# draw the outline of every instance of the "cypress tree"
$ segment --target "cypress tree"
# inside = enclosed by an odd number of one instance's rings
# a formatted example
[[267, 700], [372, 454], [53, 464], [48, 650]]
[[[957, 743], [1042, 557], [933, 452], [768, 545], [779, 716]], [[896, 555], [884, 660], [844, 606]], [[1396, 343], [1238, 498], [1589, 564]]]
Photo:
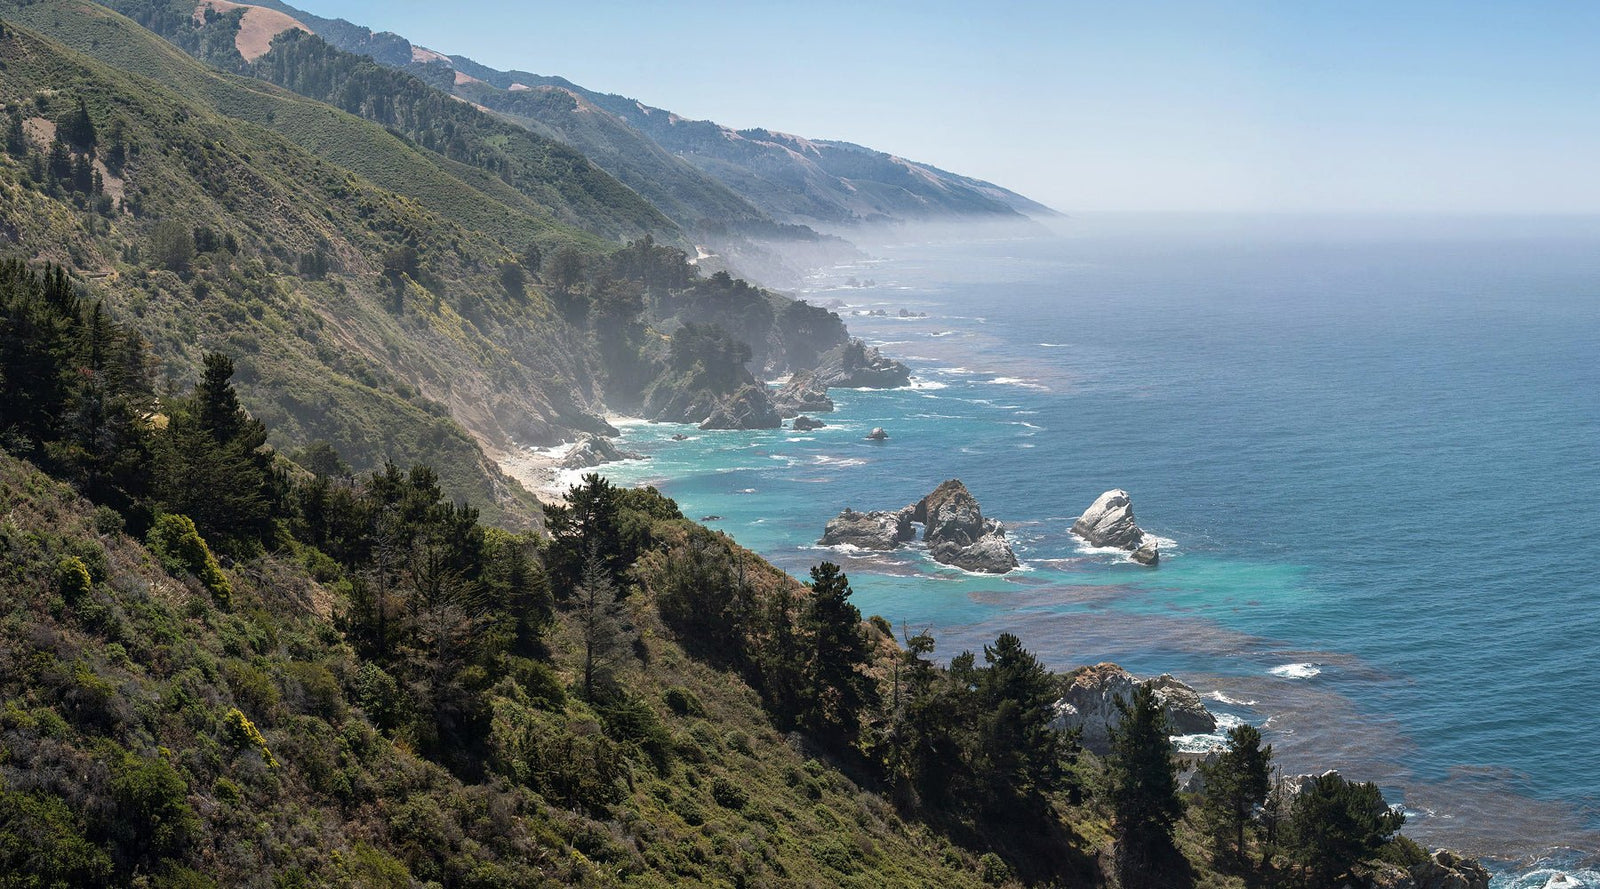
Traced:
[[24, 158], [28, 152], [29, 147], [23, 127], [20, 113], [12, 112], [8, 117], [6, 140], [6, 152], [15, 158]]
[[808, 660], [803, 674], [805, 700], [802, 711], [802, 722], [812, 730], [836, 740], [853, 740], [858, 728], [860, 712], [871, 698], [873, 684], [861, 668], [868, 664], [869, 656], [859, 610], [849, 600], [853, 592], [847, 578], [836, 564], [825, 562], [811, 569], [811, 591], [801, 615], [800, 624], [809, 644]]
[[76, 107], [59, 121], [57, 127], [58, 136], [78, 149], [87, 151], [93, 148], [97, 141], [97, 134], [84, 100], [80, 98]]
[[983, 648], [987, 668], [983, 671], [979, 691], [983, 698], [985, 714], [981, 749], [987, 765], [991, 799], [997, 802], [1023, 797], [1035, 804], [1060, 784], [1066, 751], [1062, 735], [1051, 728], [1055, 687], [1047, 670], [1014, 634], [1003, 633], [993, 645]]
[[1138, 685], [1131, 702], [1117, 700], [1120, 722], [1112, 729], [1109, 780], [1116, 840], [1115, 867], [1122, 889], [1167, 889], [1187, 884], [1190, 880], [1187, 867], [1173, 842], [1173, 828], [1182, 815], [1182, 805], [1176, 794], [1176, 776], [1172, 759], [1168, 723], [1163, 709], [1149, 685]]
[[1261, 734], [1254, 726], [1241, 725], [1229, 730], [1227, 747], [1213, 762], [1201, 764], [1200, 771], [1204, 784], [1203, 817], [1218, 846], [1231, 839], [1234, 853], [1243, 862], [1245, 855], [1246, 830], [1257, 807], [1263, 804], [1270, 790], [1271, 746], [1261, 747]]

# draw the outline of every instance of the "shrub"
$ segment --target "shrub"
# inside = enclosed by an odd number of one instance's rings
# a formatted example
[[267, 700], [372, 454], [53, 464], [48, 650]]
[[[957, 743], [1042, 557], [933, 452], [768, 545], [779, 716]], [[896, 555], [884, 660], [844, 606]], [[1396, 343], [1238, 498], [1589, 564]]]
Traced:
[[742, 810], [748, 803], [748, 796], [745, 790], [733, 781], [725, 777], [719, 776], [713, 780], [711, 789], [713, 798], [720, 806], [735, 810]]
[[706, 713], [704, 706], [693, 692], [681, 686], [674, 686], [667, 689], [663, 695], [664, 702], [673, 713], [679, 716], [689, 716], [704, 717]]
[[199, 822], [187, 802], [187, 785], [173, 766], [164, 759], [140, 757], [124, 751], [115, 766], [111, 789], [116, 809], [108, 817], [110, 832], [117, 837], [130, 857], [156, 859], [172, 856], [182, 851], [198, 831]]
[[210, 549], [198, 533], [192, 520], [182, 515], [163, 514], [159, 517], [147, 536], [147, 544], [167, 572], [173, 576], [194, 575], [221, 606], [226, 608], [231, 606], [232, 589]]
[[56, 588], [69, 603], [75, 603], [89, 593], [92, 583], [90, 572], [84, 561], [76, 556], [67, 556], [60, 559], [56, 567]]
[[1000, 856], [993, 852], [987, 852], [979, 860], [978, 864], [980, 877], [988, 885], [1000, 885], [1010, 880], [1012, 876], [1011, 869]]
[[[111, 877], [112, 863], [106, 853], [81, 835], [75, 817], [64, 801], [57, 797], [43, 794], [0, 791], [0, 884], [27, 886], [75, 886], [106, 885]], [[17, 877], [15, 885], [5, 875]]]
[[125, 524], [123, 517], [117, 512], [109, 507], [103, 505], [95, 507], [94, 516], [94, 522], [97, 532], [103, 535], [113, 535], [121, 533]]
[[257, 728], [242, 711], [235, 707], [230, 709], [224, 717], [223, 724], [223, 735], [225, 740], [237, 749], [251, 749], [259, 752], [263, 760], [269, 768], [276, 769], [279, 764], [268, 748], [265, 740]]
[[389, 674], [375, 664], [369, 662], [363, 665], [356, 679], [356, 701], [373, 725], [384, 731], [392, 730], [401, 724], [404, 716], [404, 704], [397, 681]]

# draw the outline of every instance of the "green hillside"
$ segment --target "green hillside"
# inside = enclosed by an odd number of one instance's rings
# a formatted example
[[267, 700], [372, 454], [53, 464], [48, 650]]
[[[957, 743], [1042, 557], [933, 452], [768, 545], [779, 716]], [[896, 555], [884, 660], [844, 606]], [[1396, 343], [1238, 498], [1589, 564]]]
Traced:
[[352, 477], [330, 449], [311, 449], [296, 466], [263, 447], [270, 430], [240, 406], [230, 357], [208, 352], [196, 386], [159, 395], [138, 332], [109, 320], [59, 269], [0, 263], [0, 541], [0, 651], [0, 887], [425, 886], [1084, 886], [1159, 887], [1336, 887], [1350, 875], [1431, 866], [1421, 849], [1394, 834], [1405, 818], [1382, 807], [1376, 787], [1324, 775], [1284, 807], [1268, 798], [1270, 752], [1248, 726], [1231, 732], [1228, 751], [1204, 768], [1205, 793], [1179, 796], [1165, 713], [1148, 685], [1137, 689], [1103, 761], [1051, 726], [1067, 678], [1049, 673], [1012, 633], [939, 665], [928, 633], [897, 640], [885, 619], [861, 619], [846, 576], [823, 562], [804, 586], [718, 533], [692, 523], [654, 489], [620, 490], [591, 474], [545, 513], [546, 535], [506, 533], [446, 497], [427, 466]]
[[[582, 406], [596, 396], [586, 336], [576, 335], [537, 290], [506, 291], [503, 268], [517, 256], [502, 242], [410, 197], [394, 194], [254, 123], [221, 114], [195, 82], [225, 80], [115, 14], [77, 3], [39, 3], [24, 10], [39, 20], [110, 29], [99, 43], [148, 71], [168, 67], [187, 78], [183, 92], [88, 59], [25, 29], [13, 28], [0, 49], [0, 96], [14, 125], [29, 135], [1, 162], [12, 248], [71, 267], [113, 313], [138, 325], [175, 384], [191, 379], [200, 349], [225, 346], [238, 355], [247, 402], [272, 422], [280, 445], [329, 440], [362, 469], [390, 460], [438, 464], [449, 491], [496, 513], [531, 517], [527, 500], [502, 478], [478, 446], [550, 439], [574, 427], [599, 428]], [[53, 148], [43, 129], [81, 102], [101, 139], [70, 154], [106, 165], [104, 194], [94, 199], [62, 188], [40, 168]], [[425, 182], [426, 158], [378, 128], [286, 93], [276, 101], [280, 122], [323, 119], [366, 141], [374, 158], [387, 146], [413, 183]], [[587, 243], [580, 233], [504, 209], [495, 216], [560, 243]], [[440, 172], [438, 203], [493, 206]], [[229, 95], [262, 96], [253, 82], [248, 86]]]
[[[0, 3], [0, 10], [15, 20], [121, 70], [149, 78], [188, 97], [206, 102], [220, 113], [266, 127], [308, 151], [360, 175], [380, 187], [411, 198], [444, 217], [518, 245], [534, 239], [549, 243], [581, 237], [567, 226], [611, 238], [671, 230], [671, 224], [644, 201], [571, 150], [494, 120], [473, 108], [441, 98], [439, 127], [483, 128], [476, 141], [506, 140], [494, 157], [463, 149], [456, 155], [432, 151], [382, 126], [251, 78], [227, 75], [196, 60], [132, 21], [87, 0], [44, 0], [26, 4]], [[212, 23], [222, 43], [237, 56], [223, 23]], [[404, 76], [366, 63], [386, 77]], [[148, 13], [151, 4], [126, 4]]]

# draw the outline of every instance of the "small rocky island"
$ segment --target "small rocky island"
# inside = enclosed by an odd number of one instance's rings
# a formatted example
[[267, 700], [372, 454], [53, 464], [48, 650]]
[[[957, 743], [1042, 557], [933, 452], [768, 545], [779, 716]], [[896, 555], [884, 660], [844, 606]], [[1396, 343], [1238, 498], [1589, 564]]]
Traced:
[[1129, 551], [1133, 560], [1146, 565], [1156, 565], [1159, 560], [1159, 551], [1154, 541], [1148, 541], [1148, 535], [1136, 525], [1130, 497], [1126, 491], [1115, 489], [1103, 493], [1072, 525], [1071, 531], [1094, 546], [1119, 548]]
[[883, 551], [894, 550], [916, 538], [915, 524], [923, 524], [923, 540], [927, 543], [930, 555], [938, 562], [976, 572], [1002, 574], [1017, 568], [1019, 564], [999, 521], [983, 517], [979, 503], [960, 480], [952, 478], [916, 503], [895, 511], [858, 512], [848, 508], [827, 524], [819, 545], [849, 545], [864, 549]]

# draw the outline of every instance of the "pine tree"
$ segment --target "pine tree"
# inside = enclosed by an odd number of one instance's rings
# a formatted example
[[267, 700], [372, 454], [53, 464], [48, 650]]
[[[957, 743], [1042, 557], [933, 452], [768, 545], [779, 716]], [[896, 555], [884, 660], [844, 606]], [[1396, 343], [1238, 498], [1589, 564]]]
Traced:
[[14, 112], [8, 115], [6, 142], [6, 152], [14, 158], [22, 158], [27, 155], [29, 148], [23, 127], [21, 114]]
[[1136, 688], [1132, 702], [1117, 700], [1120, 722], [1112, 729], [1109, 780], [1116, 839], [1115, 867], [1122, 889], [1167, 889], [1188, 883], [1190, 875], [1173, 843], [1173, 828], [1182, 815], [1182, 805], [1176, 794], [1176, 780], [1166, 715], [1150, 686], [1142, 684]]
[[1314, 889], [1337, 886], [1352, 867], [1372, 857], [1404, 825], [1404, 815], [1389, 808], [1375, 784], [1349, 782], [1336, 773], [1331, 772], [1318, 777], [1310, 787], [1293, 800], [1288, 823], [1290, 856], [1306, 870], [1309, 884]]
[[990, 786], [989, 798], [998, 801], [1026, 797], [1038, 805], [1045, 794], [1057, 789], [1062, 779], [1062, 764], [1067, 752], [1062, 735], [1051, 727], [1055, 689], [1049, 673], [1014, 634], [1005, 633], [983, 651], [987, 668], [983, 672], [979, 690], [985, 710], [982, 745]]
[[84, 100], [80, 98], [75, 109], [69, 112], [58, 122], [57, 131], [59, 137], [78, 149], [87, 151], [93, 148], [97, 141], [97, 134]]
[[274, 467], [272, 453], [266, 447], [266, 427], [243, 410], [231, 383], [233, 360], [217, 352], [205, 355], [203, 376], [190, 398], [174, 406], [167, 429], [161, 439], [161, 497], [168, 510], [191, 517], [205, 538], [223, 548], [267, 540], [272, 530], [272, 520], [284, 496], [284, 480]]
[[619, 495], [616, 488], [595, 472], [583, 476], [581, 484], [572, 487], [567, 494], [565, 505], [544, 507], [546, 530], [552, 540], [546, 561], [560, 594], [580, 582], [592, 549], [614, 586], [618, 583], [625, 568], [619, 514]]
[[48, 174], [57, 184], [70, 184], [73, 173], [73, 157], [66, 144], [58, 135], [57, 139], [53, 141], [46, 161]]
[[800, 624], [809, 648], [804, 676], [805, 701], [802, 712], [802, 723], [812, 730], [834, 740], [848, 741], [854, 738], [859, 728], [859, 715], [872, 698], [874, 684], [862, 670], [870, 659], [859, 610], [849, 600], [852, 594], [847, 578], [834, 563], [825, 562], [811, 569], [811, 591], [801, 615]]
[[627, 632], [621, 604], [617, 601], [616, 588], [597, 549], [592, 546], [585, 559], [581, 583], [573, 594], [574, 609], [583, 649], [583, 682], [585, 699], [594, 700], [596, 684], [605, 685], [610, 678], [611, 670], [620, 659], [627, 646]]
[[1262, 747], [1260, 731], [1247, 724], [1231, 728], [1227, 735], [1227, 748], [1212, 762], [1199, 766], [1204, 785], [1202, 817], [1219, 846], [1231, 839], [1234, 853], [1241, 862], [1245, 860], [1246, 830], [1257, 808], [1264, 803], [1270, 790], [1271, 746]]

